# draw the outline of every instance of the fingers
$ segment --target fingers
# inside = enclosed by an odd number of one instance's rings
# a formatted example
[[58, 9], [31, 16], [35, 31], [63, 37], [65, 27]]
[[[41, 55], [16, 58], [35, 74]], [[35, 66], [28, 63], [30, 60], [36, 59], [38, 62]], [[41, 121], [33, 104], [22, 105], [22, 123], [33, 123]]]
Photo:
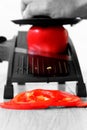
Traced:
[[34, 16], [40, 16], [38, 15], [45, 16], [43, 15], [48, 16], [52, 18], [56, 18], [67, 17], [72, 17], [76, 16], [75, 13], [72, 12], [76, 12], [75, 11], [78, 6], [76, 5], [78, 5], [76, 1], [77, 0], [22, 0], [21, 7], [22, 14], [23, 18], [30, 18]]
[[63, 0], [61, 3], [61, 0], [22, 0], [21, 6], [22, 14], [23, 18], [30, 18], [34, 16], [40, 16], [38, 15], [45, 16], [43, 15], [48, 16], [52, 18], [65, 17], [65, 15], [66, 9], [63, 1], [65, 0]]
[[29, 3], [26, 7], [26, 4], [23, 11], [22, 9], [22, 14], [23, 18], [26, 18], [24, 19], [32, 17], [31, 14], [30, 8], [30, 4]]
[[31, 0], [21, 0], [21, 11], [24, 11], [26, 7], [28, 4], [29, 2], [30, 4]]
[[[25, 13], [25, 9], [26, 11], [27, 7], [31, 2], [30, 0], [22, 0], [21, 3], [21, 12], [23, 17], [25, 17], [25, 14], [24, 16]], [[27, 11], [27, 13], [28, 13], [28, 12]]]
[[49, 12], [47, 8], [47, 3], [45, 1], [41, 1], [35, 0], [37, 1], [33, 0], [32, 1], [28, 1], [28, 4], [26, 0], [25, 4], [22, 0], [21, 9], [23, 18], [30, 18], [34, 16], [44, 15], [48, 16], [49, 14]]
[[23, 2], [21, 2], [21, 11], [23, 12], [25, 9], [27, 5]]

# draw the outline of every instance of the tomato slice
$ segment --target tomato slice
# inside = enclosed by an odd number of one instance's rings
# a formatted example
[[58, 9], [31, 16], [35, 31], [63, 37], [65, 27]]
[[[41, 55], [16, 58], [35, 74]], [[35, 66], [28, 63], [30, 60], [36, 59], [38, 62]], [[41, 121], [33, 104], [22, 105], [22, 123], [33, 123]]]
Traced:
[[54, 106], [58, 106], [67, 107], [77, 107], [80, 102], [81, 104], [81, 102], [80, 98], [72, 96], [70, 97], [66, 97], [61, 100], [56, 101], [54, 104]]
[[52, 104], [55, 100], [55, 97], [53, 92], [48, 90], [37, 89], [35, 90], [29, 91], [21, 93], [14, 97], [14, 99], [10, 100], [12, 101], [1, 103], [0, 105], [1, 107], [11, 109], [38, 109], [47, 108], [52, 105]]
[[57, 90], [46, 90], [40, 89], [36, 89], [34, 90], [23, 92], [14, 97], [13, 99], [7, 102], [1, 103], [0, 102], [0, 107], [4, 108], [13, 109], [42, 109], [54, 106], [55, 107], [87, 107], [87, 102], [83, 102], [78, 96], [71, 94], [70, 93]]

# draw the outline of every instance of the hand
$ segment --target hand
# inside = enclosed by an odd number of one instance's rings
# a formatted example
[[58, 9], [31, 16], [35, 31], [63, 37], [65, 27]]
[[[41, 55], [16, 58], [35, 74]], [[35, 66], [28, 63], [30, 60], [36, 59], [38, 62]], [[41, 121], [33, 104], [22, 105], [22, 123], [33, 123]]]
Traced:
[[[43, 15], [50, 16], [52, 18], [70, 17], [82, 17], [86, 16], [87, 6], [85, 9], [84, 7], [86, 3], [87, 5], [87, 0], [21, 0], [21, 7], [23, 18], [30, 18], [34, 16]], [[85, 16], [84, 14], [85, 12]]]

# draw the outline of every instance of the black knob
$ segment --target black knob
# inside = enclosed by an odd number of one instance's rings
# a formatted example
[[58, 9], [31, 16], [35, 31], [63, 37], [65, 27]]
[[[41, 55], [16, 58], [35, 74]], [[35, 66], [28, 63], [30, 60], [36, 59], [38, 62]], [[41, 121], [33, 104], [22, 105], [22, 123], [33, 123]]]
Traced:
[[5, 42], [7, 39], [6, 37], [2, 36], [0, 36], [0, 44]]

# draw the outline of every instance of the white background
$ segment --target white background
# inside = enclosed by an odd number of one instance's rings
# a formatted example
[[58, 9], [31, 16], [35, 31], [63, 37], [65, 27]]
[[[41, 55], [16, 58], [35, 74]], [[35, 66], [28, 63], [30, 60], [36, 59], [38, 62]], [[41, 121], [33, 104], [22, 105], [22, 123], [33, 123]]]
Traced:
[[[16, 19], [22, 18], [21, 13], [21, 3], [20, 5], [21, 0], [0, 0], [0, 36], [3, 35], [7, 37], [7, 39], [11, 38], [15, 35], [17, 35], [18, 30], [20, 30], [20, 27], [19, 26], [12, 23], [11, 20]], [[68, 30], [70, 36], [76, 49], [78, 56], [79, 60], [82, 70], [82, 71], [86, 71], [87, 73], [87, 21], [85, 20], [83, 21], [78, 24], [73, 26], [74, 27], [69, 26], [65, 26]], [[23, 25], [21, 28], [24, 28]]]

